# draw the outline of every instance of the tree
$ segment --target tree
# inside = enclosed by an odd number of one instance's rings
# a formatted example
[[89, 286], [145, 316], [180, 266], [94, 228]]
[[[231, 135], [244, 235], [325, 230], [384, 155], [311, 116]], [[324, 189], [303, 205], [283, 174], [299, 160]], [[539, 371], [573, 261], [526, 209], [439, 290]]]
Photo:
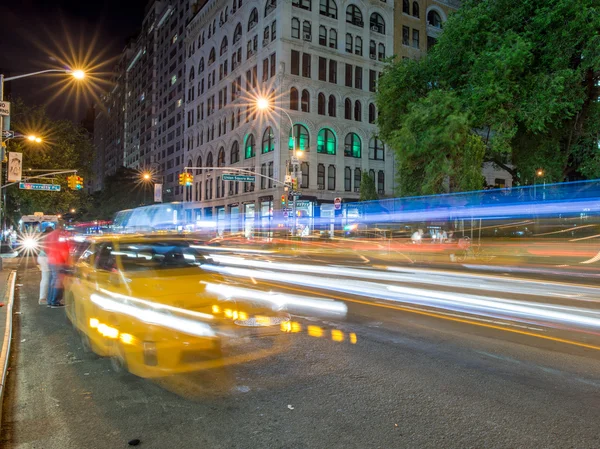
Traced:
[[[80, 126], [68, 120], [52, 120], [47, 116], [43, 107], [31, 107], [18, 100], [13, 103], [13, 113], [11, 117], [11, 128], [25, 135], [35, 133], [43, 138], [43, 144], [35, 144], [23, 139], [14, 139], [9, 141], [7, 151], [23, 153], [23, 176], [27, 177], [31, 174], [42, 174], [32, 170], [47, 170], [54, 169], [58, 171], [72, 169], [85, 179], [90, 176], [93, 148], [88, 133]], [[32, 181], [61, 184], [61, 192], [49, 192], [20, 190], [17, 184], [7, 187], [7, 219], [14, 224], [24, 215], [42, 212], [49, 214], [67, 214], [71, 208], [81, 211], [88, 207], [88, 196], [85, 191], [71, 191], [67, 185], [67, 177], [71, 174], [57, 175], [54, 180], [32, 179]]]
[[[427, 56], [418, 61], [399, 61], [391, 65], [380, 81], [377, 102], [379, 110], [378, 122], [382, 138], [399, 150], [398, 132], [405, 137], [411, 133], [402, 129], [408, 124], [414, 128], [416, 111], [435, 107], [430, 101], [434, 92], [453, 95], [453, 119], [430, 125], [449, 129], [434, 131], [436, 135], [451, 134], [459, 118], [480, 136], [485, 146], [484, 159], [508, 170], [517, 182], [532, 183], [537, 169], [543, 168], [547, 181], [560, 181], [577, 177], [600, 178], [600, 150], [598, 146], [600, 123], [600, 35], [600, 15], [596, 6], [597, 0], [556, 0], [515, 2], [511, 0], [466, 0], [461, 8], [449, 17], [439, 40]], [[437, 185], [449, 168], [442, 164], [422, 173], [427, 186]], [[478, 153], [479, 143], [470, 138], [474, 146], [464, 145], [453, 157], [463, 156], [461, 164], [469, 163], [468, 150]], [[476, 166], [481, 162], [475, 157], [469, 164]], [[401, 171], [407, 167], [401, 162]]]
[[377, 200], [378, 196], [376, 188], [374, 176], [371, 176], [368, 171], [364, 171], [362, 175], [360, 186], [360, 192], [359, 201], [368, 201]]

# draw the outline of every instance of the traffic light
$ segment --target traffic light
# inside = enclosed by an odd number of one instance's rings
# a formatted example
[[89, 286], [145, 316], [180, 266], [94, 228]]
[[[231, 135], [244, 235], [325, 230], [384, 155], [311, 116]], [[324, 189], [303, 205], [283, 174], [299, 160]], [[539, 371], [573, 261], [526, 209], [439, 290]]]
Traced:
[[193, 184], [193, 175], [190, 173], [185, 173], [185, 185], [188, 186], [192, 186]]
[[299, 179], [296, 178], [292, 179], [292, 189], [293, 191], [297, 191], [298, 189], [298, 180]]
[[281, 198], [281, 202], [282, 206], [285, 206], [286, 204], [286, 195], [282, 195]]
[[75, 176], [75, 187], [78, 191], [79, 190], [83, 189], [83, 178], [79, 176]]
[[68, 187], [73, 190], [77, 190], [77, 176], [73, 175], [72, 175], [67, 178], [68, 183]]
[[180, 173], [179, 176], [179, 185], [186, 185], [186, 173]]

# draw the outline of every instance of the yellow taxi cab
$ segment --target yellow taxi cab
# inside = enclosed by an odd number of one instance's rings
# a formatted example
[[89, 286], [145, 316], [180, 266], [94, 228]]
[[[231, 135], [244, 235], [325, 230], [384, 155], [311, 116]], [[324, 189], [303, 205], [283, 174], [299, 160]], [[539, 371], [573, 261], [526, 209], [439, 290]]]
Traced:
[[227, 282], [221, 275], [204, 270], [203, 266], [210, 262], [199, 249], [199, 245], [191, 239], [171, 236], [113, 235], [94, 239], [75, 264], [71, 275], [65, 280], [65, 305], [67, 316], [81, 337], [83, 349], [110, 358], [115, 371], [126, 370], [141, 377], [156, 377], [211, 368], [222, 362], [222, 343], [225, 336], [235, 336], [236, 329], [258, 317], [262, 320], [272, 321], [272, 328], [289, 319], [289, 315], [220, 297], [207, 288]]

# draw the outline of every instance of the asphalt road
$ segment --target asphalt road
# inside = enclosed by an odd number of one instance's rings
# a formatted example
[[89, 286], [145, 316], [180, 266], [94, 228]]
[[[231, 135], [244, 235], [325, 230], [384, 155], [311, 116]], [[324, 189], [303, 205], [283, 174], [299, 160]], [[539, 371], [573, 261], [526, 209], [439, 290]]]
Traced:
[[128, 441], [138, 437], [143, 448], [467, 448], [552, 448], [600, 448], [598, 421], [600, 414], [600, 350], [537, 337], [516, 326], [513, 332], [447, 316], [412, 311], [377, 301], [347, 294], [349, 313], [344, 323], [313, 319], [310, 323], [358, 334], [357, 345], [295, 333], [282, 343], [282, 352], [272, 357], [202, 373], [153, 381], [113, 374], [108, 360], [85, 356], [62, 311], [36, 305], [39, 274], [34, 268], [21, 266], [18, 301], [12, 363], [4, 409], [0, 443], [3, 448], [126, 448]]

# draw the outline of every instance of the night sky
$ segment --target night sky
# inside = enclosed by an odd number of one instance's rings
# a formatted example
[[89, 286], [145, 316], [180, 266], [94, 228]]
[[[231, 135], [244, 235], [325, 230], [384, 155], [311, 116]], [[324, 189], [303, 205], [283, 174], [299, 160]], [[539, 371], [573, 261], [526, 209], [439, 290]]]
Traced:
[[[141, 26], [147, 0], [53, 0], [14, 0], [0, 2], [0, 70], [7, 76], [52, 68], [63, 68], [66, 60], [81, 59], [78, 53], [102, 56], [96, 61], [95, 76], [96, 93], [100, 93], [109, 78], [114, 60], [120, 53], [129, 37], [134, 36]], [[15, 81], [11, 83], [12, 96], [24, 99], [28, 103], [46, 105], [52, 118], [66, 118], [78, 121], [82, 119], [86, 109], [94, 100], [90, 93], [76, 97], [71, 87], [71, 98], [63, 94], [51, 100], [60, 88], [56, 84], [60, 82], [66, 83], [65, 75], [45, 75]], [[57, 55], [59, 59], [52, 59], [51, 54]], [[70, 51], [69, 39], [72, 43]]]

